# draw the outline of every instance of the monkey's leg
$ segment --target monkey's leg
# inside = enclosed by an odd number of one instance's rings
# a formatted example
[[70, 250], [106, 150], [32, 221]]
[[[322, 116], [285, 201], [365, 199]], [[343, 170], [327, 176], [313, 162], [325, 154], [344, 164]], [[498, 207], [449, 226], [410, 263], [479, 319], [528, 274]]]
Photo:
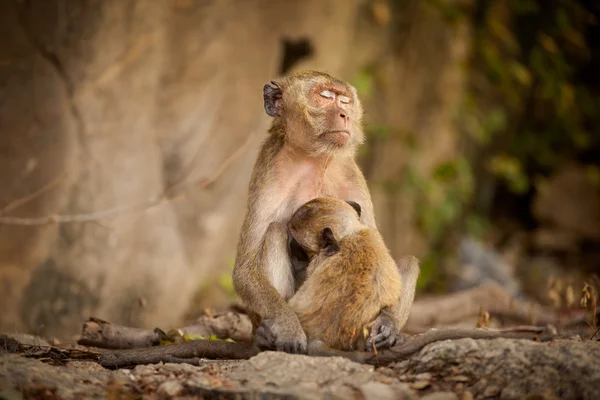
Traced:
[[[307, 353], [307, 338], [296, 315], [285, 301], [293, 295], [294, 289], [294, 278], [288, 253], [287, 244], [288, 237], [287, 230], [282, 223], [271, 223], [268, 228], [259, 255], [259, 268], [263, 269], [274, 287], [279, 293], [283, 304], [263, 304], [264, 309], [262, 322], [256, 331], [256, 343], [259, 348], [270, 349], [292, 353]], [[276, 310], [269, 310], [270, 306]]]
[[373, 341], [377, 349], [390, 348], [403, 337], [398, 334], [407, 321], [412, 307], [418, 276], [420, 271], [419, 264], [419, 260], [413, 256], [405, 256], [398, 260], [397, 264], [402, 280], [402, 293], [400, 299], [394, 306], [383, 308], [380, 314], [377, 318], [369, 336], [365, 344], [365, 351], [373, 351]]

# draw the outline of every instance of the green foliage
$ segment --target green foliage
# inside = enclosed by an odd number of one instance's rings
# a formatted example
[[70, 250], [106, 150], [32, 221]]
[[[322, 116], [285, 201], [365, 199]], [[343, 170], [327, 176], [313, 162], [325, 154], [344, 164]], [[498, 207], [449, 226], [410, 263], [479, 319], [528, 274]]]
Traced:
[[389, 138], [391, 134], [391, 131], [389, 126], [382, 124], [370, 123], [366, 123], [364, 128], [365, 134], [368, 138], [373, 139], [385, 140]]
[[231, 258], [227, 264], [228, 268], [220, 275], [219, 280], [219, 285], [231, 298], [235, 298], [237, 295], [234, 288], [232, 280], [232, 276], [235, 259]]
[[506, 111], [500, 107], [493, 107], [486, 113], [479, 112], [478, 98], [473, 94], [469, 92], [465, 97], [465, 99], [460, 110], [460, 117], [463, 128], [470, 138], [480, 145], [485, 145], [489, 144], [492, 137], [497, 134], [505, 130], [507, 126], [507, 120]]
[[[482, 24], [476, 34], [475, 61], [472, 65], [473, 74], [483, 73], [488, 86], [471, 81], [471, 90], [462, 106], [461, 123], [467, 134], [481, 150], [486, 149], [490, 156], [484, 165], [511, 191], [517, 195], [526, 193], [535, 174], [544, 174], [556, 168], [561, 162], [593, 146], [599, 135], [594, 135], [600, 113], [600, 101], [578, 77], [579, 67], [585, 63], [591, 51], [587, 46], [585, 36], [586, 30], [594, 21], [593, 15], [585, 9], [580, 1], [540, 0], [489, 1]], [[518, 29], [526, 25], [529, 29]]]
[[511, 5], [513, 10], [516, 14], [522, 15], [535, 14], [540, 12], [540, 6], [536, 0], [522, 0], [518, 1], [514, 1]]
[[359, 70], [359, 72], [349, 81], [356, 89], [360, 98], [368, 100], [371, 96], [375, 87], [375, 77], [374, 68], [370, 66], [367, 66]]
[[491, 227], [490, 223], [488, 219], [479, 215], [471, 214], [466, 217], [466, 232], [470, 235], [474, 237], [481, 237], [487, 234]]
[[439, 13], [449, 24], [456, 23], [466, 18], [466, 14], [457, 2], [452, 2], [441, 0], [426, 0], [425, 4], [427, 4]]
[[416, 288], [419, 291], [429, 288], [432, 283], [435, 279], [436, 274], [437, 270], [436, 266], [438, 257], [431, 253], [428, 253], [420, 262], [420, 272]]
[[405, 180], [407, 186], [412, 188], [416, 197], [416, 218], [421, 229], [432, 242], [439, 240], [445, 229], [459, 217], [464, 206], [470, 199], [473, 193], [473, 185], [472, 172], [467, 160], [460, 156], [452, 160], [440, 163], [433, 170], [430, 176], [420, 177], [408, 167]]
[[230, 338], [220, 338], [213, 334], [208, 337], [198, 334], [193, 334], [185, 333], [179, 329], [172, 329], [167, 332], [159, 331], [159, 345], [163, 346], [178, 343], [184, 342], [188, 342], [200, 340], [216, 341], [231, 342], [236, 342]]
[[504, 180], [508, 185], [511, 191], [517, 194], [524, 194], [529, 188], [529, 180], [522, 168], [521, 162], [517, 158], [500, 154], [501, 155], [496, 155], [491, 158], [488, 164], [488, 168], [497, 176]]

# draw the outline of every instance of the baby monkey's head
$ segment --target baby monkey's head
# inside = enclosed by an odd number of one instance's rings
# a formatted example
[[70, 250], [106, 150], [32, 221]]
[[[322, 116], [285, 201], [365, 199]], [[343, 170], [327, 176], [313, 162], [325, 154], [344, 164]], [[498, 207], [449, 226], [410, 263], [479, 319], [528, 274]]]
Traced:
[[331, 254], [335, 254], [339, 249], [338, 242], [343, 238], [361, 229], [362, 225], [360, 221], [361, 207], [357, 203], [330, 197], [324, 197], [311, 200], [300, 207], [293, 215], [288, 224], [290, 234], [299, 244], [309, 257], [313, 256], [324, 250]]

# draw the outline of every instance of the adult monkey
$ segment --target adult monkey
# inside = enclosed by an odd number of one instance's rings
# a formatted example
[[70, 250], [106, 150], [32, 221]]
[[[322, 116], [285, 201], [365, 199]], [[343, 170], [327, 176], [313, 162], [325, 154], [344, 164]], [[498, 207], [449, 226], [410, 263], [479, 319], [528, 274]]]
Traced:
[[[356, 202], [362, 206], [361, 222], [376, 229], [372, 203], [366, 181], [354, 159], [357, 147], [365, 140], [362, 125], [363, 109], [354, 87], [325, 73], [313, 71], [305, 71], [277, 79], [264, 86], [264, 106], [266, 113], [274, 118], [268, 137], [262, 145], [250, 179], [247, 213], [240, 233], [233, 275], [233, 283], [236, 291], [247, 306], [256, 334], [258, 347], [296, 353], [307, 353], [307, 338], [296, 315], [287, 303], [294, 293], [296, 284], [288, 250], [288, 234], [286, 225], [294, 212], [306, 202], [318, 197], [333, 197]], [[366, 343], [380, 348], [392, 346], [400, 329], [388, 315], [407, 314], [412, 304], [412, 298], [383, 311], [375, 322], [374, 334]]]

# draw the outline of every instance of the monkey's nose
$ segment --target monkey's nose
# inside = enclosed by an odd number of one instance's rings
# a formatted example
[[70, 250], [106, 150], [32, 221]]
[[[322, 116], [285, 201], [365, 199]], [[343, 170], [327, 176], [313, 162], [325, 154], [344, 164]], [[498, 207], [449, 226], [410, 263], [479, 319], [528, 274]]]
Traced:
[[347, 115], [343, 112], [340, 112], [340, 117], [344, 120], [346, 121], [348, 119]]

